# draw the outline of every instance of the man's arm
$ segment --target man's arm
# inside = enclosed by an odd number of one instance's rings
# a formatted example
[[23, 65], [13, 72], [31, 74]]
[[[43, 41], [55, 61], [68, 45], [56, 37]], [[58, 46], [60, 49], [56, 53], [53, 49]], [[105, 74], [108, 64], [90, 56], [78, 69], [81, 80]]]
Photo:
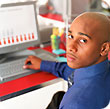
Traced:
[[72, 73], [73, 69], [72, 69], [69, 67], [68, 67], [66, 62], [57, 62], [47, 61], [43, 61], [42, 60], [40, 69], [43, 71], [49, 72], [57, 76], [58, 77], [60, 77], [66, 80], [68, 80], [68, 76]]
[[[73, 70], [74, 69], [72, 69], [68, 67], [66, 62], [56, 62], [48, 61], [44, 61], [39, 58], [35, 56], [30, 56], [26, 59], [25, 64], [23, 67], [23, 68], [27, 69], [27, 68], [36, 70], [41, 69], [39, 70], [49, 72], [57, 76], [58, 77], [60, 77], [66, 80], [67, 80], [69, 75], [70, 75]], [[31, 65], [28, 65], [28, 63], [31, 63]]]

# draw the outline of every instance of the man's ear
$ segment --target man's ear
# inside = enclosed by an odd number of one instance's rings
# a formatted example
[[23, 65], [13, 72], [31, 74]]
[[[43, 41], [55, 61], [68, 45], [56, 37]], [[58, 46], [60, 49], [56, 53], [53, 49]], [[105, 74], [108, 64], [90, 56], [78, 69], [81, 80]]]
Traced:
[[100, 54], [101, 56], [105, 56], [109, 54], [108, 53], [110, 50], [110, 42], [107, 42], [103, 44], [101, 48], [101, 53]]

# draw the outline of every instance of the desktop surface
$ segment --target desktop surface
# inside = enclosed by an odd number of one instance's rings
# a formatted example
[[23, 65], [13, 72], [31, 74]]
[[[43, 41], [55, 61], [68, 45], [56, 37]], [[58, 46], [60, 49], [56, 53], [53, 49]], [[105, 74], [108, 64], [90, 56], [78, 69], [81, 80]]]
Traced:
[[[16, 96], [32, 91], [36, 89], [37, 88], [36, 86], [40, 85], [44, 83], [57, 78], [57, 77], [49, 73], [45, 72], [39, 72], [38, 74], [38, 72], [24, 77], [22, 77], [18, 79], [14, 80], [4, 83], [0, 84], [0, 101], [2, 101]], [[41, 86], [37, 87], [39, 88]]]

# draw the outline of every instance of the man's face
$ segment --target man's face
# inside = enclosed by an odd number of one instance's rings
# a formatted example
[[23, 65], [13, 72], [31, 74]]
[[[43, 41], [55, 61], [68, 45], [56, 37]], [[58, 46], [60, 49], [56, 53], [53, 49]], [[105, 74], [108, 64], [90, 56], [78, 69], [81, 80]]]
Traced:
[[95, 24], [92, 24], [92, 20], [91, 22], [90, 20], [87, 24], [85, 21], [79, 20], [77, 22], [77, 20], [73, 22], [70, 28], [68, 33], [67, 46], [67, 62], [68, 66], [75, 69], [77, 68], [86, 67], [91, 65], [96, 64], [100, 62], [100, 58], [101, 44], [102, 46], [101, 40], [103, 39], [99, 38], [100, 37], [100, 33], [98, 32], [97, 31], [98, 26], [97, 22], [93, 22]]

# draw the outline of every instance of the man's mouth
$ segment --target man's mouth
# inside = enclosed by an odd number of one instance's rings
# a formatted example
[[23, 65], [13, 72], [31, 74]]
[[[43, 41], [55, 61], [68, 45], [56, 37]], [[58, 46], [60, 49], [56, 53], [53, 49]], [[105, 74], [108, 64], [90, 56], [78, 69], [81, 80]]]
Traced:
[[66, 54], [67, 60], [71, 62], [76, 60], [77, 57], [72, 54], [68, 53]]

